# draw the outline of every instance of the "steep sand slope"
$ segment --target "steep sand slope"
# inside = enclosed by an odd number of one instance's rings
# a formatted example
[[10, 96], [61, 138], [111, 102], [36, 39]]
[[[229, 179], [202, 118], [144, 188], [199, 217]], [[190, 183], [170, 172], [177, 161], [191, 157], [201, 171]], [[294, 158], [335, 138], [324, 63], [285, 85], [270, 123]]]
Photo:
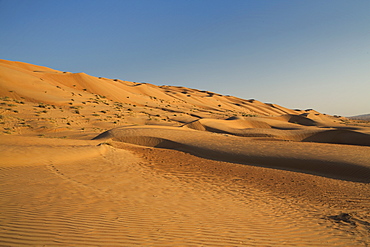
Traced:
[[294, 113], [296, 111], [272, 104], [264, 104], [260, 102], [252, 100], [245, 100], [229, 96], [225, 96], [211, 92], [179, 87], [165, 86], [159, 87], [151, 84], [130, 82], [114, 79], [99, 78], [80, 73], [61, 72], [44, 67], [18, 62], [0, 60], [0, 96], [23, 97], [34, 101], [38, 101], [46, 103], [55, 103], [62, 104], [67, 102], [71, 98], [67, 94], [73, 92], [76, 94], [80, 93], [84, 97], [94, 96], [95, 94], [104, 96], [108, 99], [122, 103], [129, 103], [139, 105], [147, 105], [152, 107], [165, 108], [162, 110], [181, 111], [185, 108], [190, 109], [198, 108], [198, 113], [193, 114], [208, 115], [210, 110], [216, 113], [226, 113], [230, 112], [244, 114], [260, 114], [264, 115]]

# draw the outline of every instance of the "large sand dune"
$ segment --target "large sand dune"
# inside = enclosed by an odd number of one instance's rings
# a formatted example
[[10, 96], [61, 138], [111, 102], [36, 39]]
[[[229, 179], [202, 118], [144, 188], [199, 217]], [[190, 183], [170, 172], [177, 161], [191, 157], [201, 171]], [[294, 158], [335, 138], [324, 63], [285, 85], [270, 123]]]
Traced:
[[70, 73], [25, 63], [0, 60], [0, 246], [209, 246], [369, 246], [370, 239], [370, 123], [323, 114], [313, 110], [293, 110], [277, 105], [183, 87], [161, 86], [91, 76], [84, 73]]
[[270, 142], [258, 141], [232, 136], [226, 136], [218, 134], [173, 127], [160, 127], [142, 126], [140, 127], [127, 127], [117, 128], [101, 134], [96, 139], [119, 141], [141, 145], [155, 147], [175, 149], [191, 153], [202, 157], [243, 164], [252, 164], [278, 168], [289, 169], [322, 175], [331, 177], [335, 177], [357, 181], [370, 182], [370, 147], [349, 147], [345, 145], [323, 145], [303, 143], [283, 142]]

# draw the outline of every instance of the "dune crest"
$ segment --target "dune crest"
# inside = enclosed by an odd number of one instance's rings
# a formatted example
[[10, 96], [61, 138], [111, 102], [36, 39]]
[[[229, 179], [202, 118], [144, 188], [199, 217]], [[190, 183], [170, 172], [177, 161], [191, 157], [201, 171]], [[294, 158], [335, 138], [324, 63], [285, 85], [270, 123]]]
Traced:
[[[167, 86], [157, 86], [146, 83], [138, 83], [106, 78], [90, 76], [84, 73], [75, 73], [63, 72], [29, 64], [4, 60], [0, 60], [1, 77], [0, 82], [0, 95], [12, 97], [16, 93], [18, 97], [26, 97], [31, 100], [49, 103], [52, 97], [70, 99], [65, 93], [67, 91], [82, 94], [84, 98], [99, 95], [105, 96], [108, 99], [122, 103], [133, 103], [139, 105], [149, 105], [156, 108], [165, 107], [169, 104], [176, 103], [178, 111], [189, 110], [193, 108], [201, 108], [199, 115], [212, 111], [219, 113], [232, 112], [243, 114], [257, 114], [264, 115], [289, 113], [293, 114], [295, 111], [276, 105], [266, 104], [253, 100], [246, 100], [234, 97], [221, 95], [216, 93], [181, 87]], [[29, 91], [23, 90], [18, 85], [27, 86], [35, 91], [34, 95], [29, 95]], [[56, 100], [59, 105], [64, 103]], [[45, 90], [49, 91], [45, 96]], [[171, 110], [171, 105], [167, 107]]]
[[191, 153], [202, 157], [243, 164], [259, 165], [284, 169], [289, 169], [327, 176], [370, 183], [370, 155], [368, 147], [358, 147], [355, 149], [351, 149], [351, 156], [347, 152], [349, 147], [338, 145], [328, 145], [324, 146], [316, 144], [281, 142], [268, 142], [247, 140], [243, 138], [223, 135], [201, 131], [172, 127], [142, 126], [137, 127], [126, 127], [118, 128], [105, 132], [93, 139], [96, 140], [109, 140], [118, 141], [151, 147], [175, 149]]

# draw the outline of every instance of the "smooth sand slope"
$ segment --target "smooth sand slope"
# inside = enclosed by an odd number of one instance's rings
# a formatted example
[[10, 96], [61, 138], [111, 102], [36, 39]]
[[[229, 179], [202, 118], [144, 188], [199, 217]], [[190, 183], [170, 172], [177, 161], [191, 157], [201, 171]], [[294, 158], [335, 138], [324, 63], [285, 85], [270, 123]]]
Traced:
[[64, 72], [30, 64], [0, 60], [0, 246], [256, 246], [369, 246], [370, 239], [370, 122], [350, 120], [342, 117], [326, 115], [312, 110], [292, 110], [276, 105], [182, 87], [162, 86], [89, 76], [83, 73]]
[[289, 169], [326, 176], [365, 182], [370, 183], [370, 147], [339, 145], [321, 145], [310, 143], [274, 142], [254, 141], [239, 137], [233, 136], [225, 136], [220, 134], [204, 132], [173, 127], [145, 126], [139, 127], [127, 127], [117, 128], [104, 133], [95, 138], [99, 140], [106, 140], [108, 139], [141, 145], [155, 147], [175, 149], [187, 152], [201, 157], [243, 164], [252, 164], [278, 168]]

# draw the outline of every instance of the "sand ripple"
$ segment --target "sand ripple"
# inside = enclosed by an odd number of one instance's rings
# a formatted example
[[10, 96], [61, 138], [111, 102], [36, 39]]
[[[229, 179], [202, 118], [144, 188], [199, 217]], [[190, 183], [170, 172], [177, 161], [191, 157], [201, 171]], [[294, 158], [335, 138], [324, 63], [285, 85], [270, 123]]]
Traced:
[[[130, 246], [134, 245], [161, 246], [198, 246], [202, 245], [215, 246], [338, 246], [362, 246], [369, 241], [369, 237], [356, 230], [347, 231], [337, 223], [324, 216], [339, 213], [329, 207], [298, 204], [294, 199], [280, 198], [270, 191], [243, 183], [237, 179], [231, 179], [191, 170], [187, 172], [164, 169], [159, 160], [142, 159], [127, 151], [108, 147], [108, 151], [100, 156], [58, 165], [50, 163], [45, 165], [24, 167], [18, 166], [1, 168], [0, 221], [0, 242], [6, 246], [52, 245], [95, 246]], [[203, 162], [208, 160], [197, 158]], [[167, 162], [167, 168], [172, 164]]]

